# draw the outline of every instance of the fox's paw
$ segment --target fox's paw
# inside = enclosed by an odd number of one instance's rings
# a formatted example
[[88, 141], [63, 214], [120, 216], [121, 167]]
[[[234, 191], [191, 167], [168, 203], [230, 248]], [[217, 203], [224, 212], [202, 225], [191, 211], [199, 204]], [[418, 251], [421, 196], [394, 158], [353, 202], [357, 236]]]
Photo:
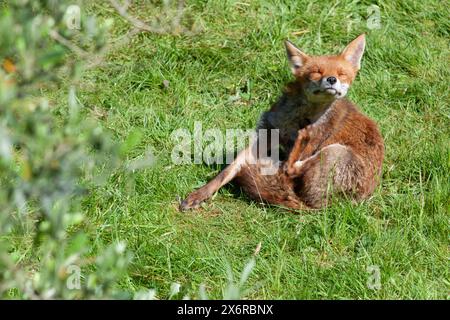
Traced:
[[292, 164], [287, 163], [289, 162], [284, 163], [283, 170], [285, 174], [286, 175], [291, 178], [296, 177], [301, 166], [302, 162], [303, 161], [296, 161]]
[[180, 203], [180, 208], [179, 206], [180, 211], [187, 211], [187, 210], [199, 208], [202, 202], [206, 200], [208, 197], [203, 190], [200, 189], [193, 192], [184, 200]]
[[292, 178], [297, 177], [302, 166], [304, 162], [305, 161], [303, 161], [298, 160], [291, 164], [290, 164], [286, 162], [284, 165], [283, 169], [285, 174], [289, 177]]

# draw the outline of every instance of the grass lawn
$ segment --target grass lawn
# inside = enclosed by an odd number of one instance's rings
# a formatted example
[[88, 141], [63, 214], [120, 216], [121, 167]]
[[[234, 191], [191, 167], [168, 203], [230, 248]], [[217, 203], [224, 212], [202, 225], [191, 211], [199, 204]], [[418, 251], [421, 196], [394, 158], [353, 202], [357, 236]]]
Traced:
[[[441, 1], [380, 1], [381, 24], [379, 29], [367, 28], [368, 7], [377, 1], [268, 1], [188, 0], [186, 14], [197, 21], [204, 31], [192, 36], [157, 35], [146, 33], [137, 34], [130, 44], [111, 51], [104, 64], [85, 73], [78, 89], [78, 96], [88, 116], [97, 118], [118, 141], [141, 132], [143, 138], [126, 155], [131, 160], [151, 150], [157, 159], [153, 166], [130, 173], [118, 172], [104, 186], [94, 189], [83, 204], [88, 216], [84, 225], [97, 249], [115, 240], [124, 240], [134, 255], [133, 265], [120, 285], [130, 292], [145, 288], [156, 288], [158, 298], [167, 300], [172, 283], [181, 284], [180, 298], [186, 295], [197, 299], [202, 283], [210, 299], [223, 297], [230, 268], [236, 279], [260, 242], [261, 248], [255, 266], [244, 288], [249, 290], [242, 298], [269, 299], [446, 299], [450, 293], [449, 242], [450, 157], [449, 148], [450, 130], [449, 89], [449, 6]], [[170, 134], [179, 127], [193, 131], [195, 121], [202, 121], [203, 129], [249, 129], [255, 127], [260, 114], [274, 102], [283, 86], [291, 78], [282, 41], [288, 38], [309, 54], [336, 54], [349, 42], [362, 32], [367, 32], [367, 44], [361, 70], [349, 94], [350, 99], [379, 124], [386, 146], [382, 184], [371, 198], [361, 203], [341, 202], [319, 212], [294, 214], [280, 208], [258, 205], [229, 187], [224, 188], [200, 210], [183, 213], [178, 212], [178, 196], [183, 197], [219, 172], [221, 166], [201, 164], [173, 165], [170, 154], [175, 143]], [[126, 33], [131, 27], [104, 1], [89, 5], [88, 10], [103, 18], [114, 19], [112, 40]], [[137, 1], [129, 8], [132, 14], [148, 22], [154, 12], [149, 2]], [[378, 290], [367, 287], [377, 275], [367, 270], [372, 266], [379, 268], [381, 286]], [[55, 101], [67, 92], [53, 92]]]

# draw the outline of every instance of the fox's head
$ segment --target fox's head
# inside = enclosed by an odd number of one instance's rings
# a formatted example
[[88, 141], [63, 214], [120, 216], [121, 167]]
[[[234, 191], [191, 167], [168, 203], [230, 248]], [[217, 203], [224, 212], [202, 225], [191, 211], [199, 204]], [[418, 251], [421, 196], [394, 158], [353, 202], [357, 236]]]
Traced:
[[363, 33], [354, 40], [345, 48], [341, 54], [330, 56], [310, 56], [304, 53], [289, 41], [285, 42], [287, 54], [292, 72], [301, 86], [309, 101], [320, 103], [326, 103], [345, 96], [351, 84], [360, 68], [360, 63], [365, 47], [365, 36]]

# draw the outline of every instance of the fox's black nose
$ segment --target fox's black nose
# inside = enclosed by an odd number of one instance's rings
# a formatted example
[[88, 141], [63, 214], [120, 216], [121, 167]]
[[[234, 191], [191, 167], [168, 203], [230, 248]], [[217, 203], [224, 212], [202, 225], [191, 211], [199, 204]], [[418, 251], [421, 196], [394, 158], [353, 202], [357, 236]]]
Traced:
[[336, 77], [332, 76], [329, 77], [325, 80], [330, 84], [332, 85], [336, 83], [337, 81]]

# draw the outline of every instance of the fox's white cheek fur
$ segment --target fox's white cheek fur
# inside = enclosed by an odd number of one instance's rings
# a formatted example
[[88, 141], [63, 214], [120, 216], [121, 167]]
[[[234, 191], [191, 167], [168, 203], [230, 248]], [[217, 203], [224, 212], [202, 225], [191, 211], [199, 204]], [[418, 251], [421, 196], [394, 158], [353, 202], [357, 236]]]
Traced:
[[349, 84], [345, 83], [340, 83], [340, 89], [338, 90], [340, 93], [340, 97], [344, 97], [347, 93], [349, 88]]
[[[344, 97], [347, 93], [349, 88], [349, 84], [341, 82], [338, 78], [336, 82], [336, 83], [331, 86], [332, 88], [336, 89], [338, 93], [338, 97], [340, 98]], [[329, 86], [326, 81], [321, 83], [323, 87], [327, 87]]]

